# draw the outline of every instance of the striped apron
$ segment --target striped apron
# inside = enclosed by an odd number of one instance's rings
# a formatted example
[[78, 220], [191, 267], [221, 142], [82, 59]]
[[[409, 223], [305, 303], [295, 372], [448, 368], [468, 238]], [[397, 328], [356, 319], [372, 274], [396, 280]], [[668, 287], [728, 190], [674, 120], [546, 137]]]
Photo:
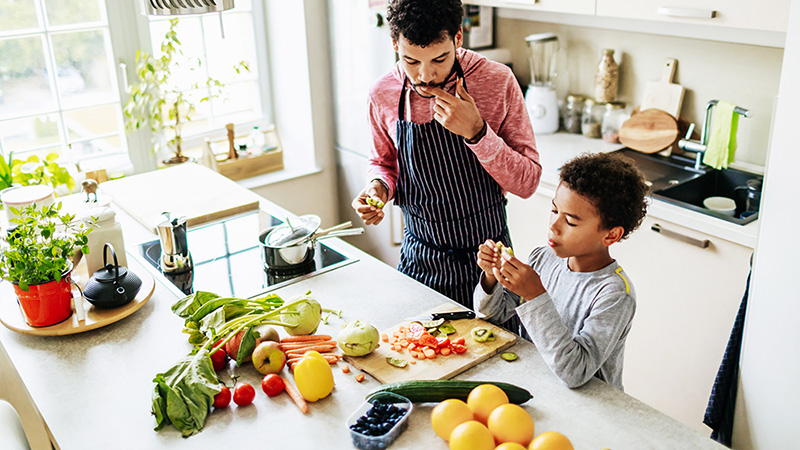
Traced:
[[[449, 131], [435, 120], [422, 124], [417, 124], [407, 120], [405, 108], [408, 79], [405, 77], [398, 107], [397, 135], [399, 176], [396, 186], [395, 204], [403, 211], [405, 226], [398, 270], [472, 310], [473, 291], [480, 280], [481, 270], [476, 263], [478, 248], [487, 238], [512, 246], [507, 226], [506, 200], [501, 187], [482, 166], [475, 155], [464, 142], [464, 138]], [[520, 332], [517, 316], [503, 325], [512, 331]], [[457, 77], [465, 78], [460, 65], [456, 59], [455, 66]]]

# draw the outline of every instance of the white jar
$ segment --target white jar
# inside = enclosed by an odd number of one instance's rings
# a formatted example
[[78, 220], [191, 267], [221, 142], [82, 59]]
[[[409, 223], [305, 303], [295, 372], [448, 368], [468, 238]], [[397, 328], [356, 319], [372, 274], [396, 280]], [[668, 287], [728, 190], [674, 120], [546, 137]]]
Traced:
[[[120, 223], [116, 219], [116, 213], [111, 207], [103, 207], [101, 208], [95, 208], [83, 214], [82, 219], [92, 230], [88, 235], [88, 246], [90, 251], [88, 255], [84, 255], [87, 263], [87, 273], [91, 277], [95, 272], [103, 267], [103, 255], [105, 244], [110, 243], [114, 248], [117, 258], [118, 265], [127, 267], [127, 261], [125, 247]], [[106, 263], [113, 264], [113, 256], [109, 250]]]
[[48, 185], [30, 185], [26, 186], [12, 187], [3, 190], [0, 194], [0, 199], [4, 206], [9, 224], [11, 220], [18, 216], [11, 211], [12, 207], [16, 209], [21, 209], [35, 202], [38, 210], [42, 207], [51, 205], [55, 202], [54, 189]]

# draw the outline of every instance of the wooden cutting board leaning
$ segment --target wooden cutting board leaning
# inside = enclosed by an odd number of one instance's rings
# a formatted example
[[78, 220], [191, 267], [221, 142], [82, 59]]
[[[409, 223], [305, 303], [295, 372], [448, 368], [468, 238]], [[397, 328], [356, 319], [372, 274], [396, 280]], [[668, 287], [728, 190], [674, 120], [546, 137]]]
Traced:
[[[475, 318], [448, 321], [457, 331], [448, 337], [453, 340], [464, 336], [467, 349], [463, 354], [437, 355], [435, 359], [427, 359], [421, 360], [412, 358], [406, 348], [400, 353], [391, 349], [389, 343], [383, 342], [374, 352], [362, 357], [345, 356], [345, 360], [354, 367], [371, 375], [383, 384], [413, 380], [430, 380], [449, 379], [491, 357], [516, 343], [518, 336], [482, 319]], [[471, 330], [476, 327], [485, 327], [491, 329], [495, 336], [493, 341], [477, 342], [472, 339]], [[407, 364], [403, 369], [388, 364], [387, 358], [399, 358], [408, 361], [415, 360], [416, 364]], [[425, 313], [454, 311], [459, 309], [452, 304], [444, 304]], [[406, 320], [379, 332], [390, 335], [401, 326], [408, 326], [411, 320]]]
[[664, 111], [668, 113], [677, 119], [680, 115], [685, 89], [679, 84], [672, 83], [676, 69], [677, 64], [677, 60], [673, 59], [666, 59], [662, 68], [662, 76], [661, 80], [653, 82], [647, 82], [645, 86], [644, 95], [640, 107], [641, 111], [654, 108]]
[[627, 147], [645, 153], [655, 153], [670, 147], [678, 137], [679, 131], [676, 119], [668, 113], [655, 108], [639, 112], [623, 123], [620, 129], [619, 136], [620, 142]]
[[100, 190], [111, 197], [115, 204], [147, 228], [155, 232], [158, 224], [165, 220], [162, 212], [169, 212], [172, 217], [186, 216], [189, 227], [237, 214], [258, 209], [260, 197], [254, 193], [243, 189], [235, 182], [205, 167], [192, 163], [186, 163], [178, 166], [154, 171], [132, 177], [107, 182], [100, 185]]

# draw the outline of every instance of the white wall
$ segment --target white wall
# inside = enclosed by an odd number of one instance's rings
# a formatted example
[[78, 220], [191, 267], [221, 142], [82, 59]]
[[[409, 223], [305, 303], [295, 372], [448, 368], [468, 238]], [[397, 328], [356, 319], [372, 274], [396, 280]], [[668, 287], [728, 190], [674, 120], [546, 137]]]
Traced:
[[595, 71], [603, 48], [614, 48], [621, 55], [619, 100], [635, 106], [641, 103], [646, 82], [660, 80], [664, 58], [674, 58], [678, 60], [677, 70], [674, 82], [682, 85], [686, 90], [681, 116], [701, 128], [706, 104], [710, 99], [723, 99], [752, 110], [754, 116], [739, 121], [737, 160], [763, 166], [766, 158], [774, 98], [777, 93], [783, 54], [783, 49], [696, 39], [512, 19], [497, 18], [495, 45], [511, 49], [515, 74], [526, 84], [530, 79], [529, 61], [524, 37], [531, 33], [546, 32], [556, 33], [564, 50], [558, 65], [557, 89], [561, 100], [569, 92], [589, 94], [593, 91]]
[[334, 159], [334, 136], [332, 114], [331, 78], [327, 42], [327, 3], [323, 0], [287, 1], [282, 0], [267, 0], [266, 5], [269, 62], [274, 118], [284, 151], [285, 166], [291, 171], [300, 166], [321, 168], [312, 174], [251, 189], [258, 194], [296, 214], [314, 213], [320, 216], [325, 227], [335, 225], [339, 218], [337, 206], [336, 175]]
[[799, 409], [800, 401], [800, 288], [797, 275], [797, 256], [800, 252], [800, 234], [798, 228], [800, 217], [796, 171], [800, 168], [800, 156], [796, 134], [800, 94], [800, 1], [794, 0], [791, 11], [772, 144], [767, 165], [760, 217], [761, 223], [747, 314], [740, 369], [740, 386], [735, 417], [733, 449], [780, 449], [797, 448], [800, 443]]

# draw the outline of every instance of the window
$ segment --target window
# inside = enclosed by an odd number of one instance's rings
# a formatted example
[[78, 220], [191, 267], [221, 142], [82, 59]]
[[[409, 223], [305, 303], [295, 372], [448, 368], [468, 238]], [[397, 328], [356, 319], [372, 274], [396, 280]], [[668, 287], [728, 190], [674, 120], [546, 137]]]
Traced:
[[[33, 154], [42, 156], [56, 151], [65, 162], [80, 163], [82, 169], [130, 170], [132, 160], [140, 171], [145, 165], [141, 161], [154, 161], [149, 140], [126, 134], [120, 106], [127, 100], [124, 72], [117, 63], [124, 61], [132, 73], [136, 50], [141, 48], [157, 54], [164, 34], [169, 25], [168, 17], [149, 17], [140, 15], [138, 2], [101, 0], [0, 0], [0, 153], [6, 156], [13, 151], [15, 159], [24, 159]], [[265, 54], [263, 9], [260, 4], [251, 0], [237, 0], [235, 9], [218, 14], [180, 16], [179, 33], [185, 57], [200, 58], [201, 70], [195, 76], [212, 77], [226, 84], [225, 96], [197, 104], [197, 112], [183, 128], [184, 147], [199, 145], [206, 134], [219, 133], [229, 121], [244, 126], [266, 121], [268, 115], [264, 59], [258, 56]], [[251, 71], [236, 75], [233, 66], [241, 60], [247, 61]], [[202, 92], [186, 92], [197, 100], [207, 94]]]

